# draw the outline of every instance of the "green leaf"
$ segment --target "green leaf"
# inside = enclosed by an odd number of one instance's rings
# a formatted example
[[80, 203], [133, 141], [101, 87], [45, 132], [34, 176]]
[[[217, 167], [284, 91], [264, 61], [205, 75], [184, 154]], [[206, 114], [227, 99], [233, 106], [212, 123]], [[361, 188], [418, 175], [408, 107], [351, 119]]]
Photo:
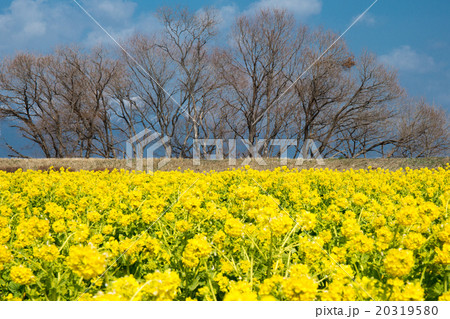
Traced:
[[8, 286], [10, 291], [14, 294], [15, 294], [19, 293], [21, 285], [13, 282], [11, 281]]
[[444, 292], [444, 287], [443, 283], [439, 282], [440, 283], [435, 284], [432, 290], [433, 292], [434, 293], [439, 296]]
[[189, 291], [193, 291], [199, 286], [201, 286], [205, 284], [205, 281], [201, 281], [199, 277], [196, 277], [192, 283], [187, 287]]

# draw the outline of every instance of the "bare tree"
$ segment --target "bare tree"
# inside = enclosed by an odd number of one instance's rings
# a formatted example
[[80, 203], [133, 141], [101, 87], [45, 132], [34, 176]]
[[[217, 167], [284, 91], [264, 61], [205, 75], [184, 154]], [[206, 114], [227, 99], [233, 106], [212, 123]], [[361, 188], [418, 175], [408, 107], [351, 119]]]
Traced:
[[89, 54], [85, 54], [74, 48], [63, 48], [56, 51], [56, 56], [58, 64], [54, 71], [58, 85], [57, 93], [61, 98], [61, 105], [65, 110], [70, 112], [72, 117], [72, 129], [77, 135], [80, 146], [80, 152], [79, 156], [90, 157], [94, 155], [99, 155], [103, 157], [115, 157], [116, 150], [111, 121], [112, 86], [117, 76], [121, 74], [121, 66], [118, 61], [107, 57], [107, 52], [99, 47], [92, 50]]
[[260, 152], [267, 154], [270, 140], [283, 133], [286, 127], [290, 125], [291, 102], [289, 94], [283, 94], [290, 83], [290, 79], [295, 69], [294, 58], [303, 45], [306, 29], [296, 27], [292, 16], [285, 11], [277, 10], [262, 10], [254, 16], [243, 16], [238, 19], [232, 31], [231, 38], [231, 50], [224, 50], [216, 56], [216, 68], [221, 81], [227, 86], [221, 97], [228, 124], [237, 136], [248, 139], [251, 145], [256, 145], [256, 138], [263, 138], [268, 141]]
[[[121, 89], [116, 91], [119, 102], [122, 107], [121, 117], [125, 119], [129, 126], [150, 128], [170, 138], [169, 145], [175, 156], [185, 157], [192, 155], [192, 139], [208, 137], [212, 111], [217, 105], [214, 96], [217, 87], [208, 52], [208, 45], [214, 34], [214, 29], [216, 22], [213, 11], [206, 11], [194, 14], [185, 9], [177, 9], [163, 8], [158, 13], [158, 17], [163, 25], [163, 33], [159, 36], [151, 36], [137, 35], [130, 39], [127, 44], [130, 54], [123, 54], [123, 59], [128, 67], [131, 89], [126, 93]], [[129, 129], [130, 133], [135, 134], [135, 128]]]
[[142, 35], [136, 35], [127, 42], [127, 47], [132, 57], [124, 53], [122, 57], [128, 68], [128, 85], [119, 85], [115, 90], [115, 96], [119, 102], [121, 107], [119, 116], [126, 122], [129, 138], [145, 127], [159, 132], [164, 136], [173, 137], [177, 126], [182, 116], [182, 108], [178, 103], [171, 98], [177, 94], [177, 89], [175, 85], [176, 79], [176, 71], [174, 65], [167, 55], [159, 47], [154, 38], [149, 38]]
[[305, 44], [302, 50], [296, 52], [295, 61], [297, 68], [293, 74], [289, 77], [293, 85], [292, 89], [296, 103], [293, 113], [295, 120], [291, 137], [297, 139], [297, 153], [301, 151], [302, 146], [306, 140], [311, 139], [318, 140], [328, 129], [334, 111], [337, 105], [346, 101], [348, 94], [348, 87], [353, 84], [351, 70], [355, 64], [354, 60], [344, 42], [338, 42], [331, 46], [337, 36], [333, 33], [319, 29], [306, 34]]
[[[68, 115], [59, 107], [54, 89], [56, 84], [51, 72], [51, 67], [55, 62], [53, 56], [36, 56], [29, 54], [19, 54], [12, 59], [5, 59], [2, 64], [0, 80], [0, 98], [1, 104], [0, 111], [3, 116], [12, 120], [12, 126], [18, 128], [23, 137], [37, 144], [46, 157], [59, 157], [72, 156], [74, 147], [72, 136], [65, 129], [65, 121]], [[18, 156], [24, 156], [12, 147], [10, 147]]]
[[208, 51], [209, 43], [215, 35], [215, 27], [217, 23], [214, 10], [205, 10], [200, 13], [193, 14], [186, 9], [176, 9], [164, 8], [159, 11], [159, 17], [164, 27], [164, 33], [159, 46], [176, 66], [177, 74], [177, 85], [180, 105], [186, 113], [184, 117], [184, 127], [180, 127], [181, 131], [176, 136], [176, 147], [180, 147], [180, 155], [184, 157], [189, 154], [188, 138], [196, 139], [209, 137], [208, 115], [212, 114], [212, 109], [215, 105], [213, 96], [217, 88], [211, 67], [210, 58]]
[[[377, 62], [376, 57], [364, 52], [359, 59], [354, 59], [342, 43], [329, 50], [326, 55], [316, 62], [308, 74], [295, 85], [295, 91], [300, 103], [297, 115], [298, 131], [303, 142], [308, 139], [312, 139], [320, 143], [319, 150], [323, 156], [333, 156], [358, 157], [389, 143], [393, 143], [390, 136], [383, 136], [382, 128], [387, 126], [389, 118], [393, 116], [396, 102], [402, 95], [402, 90], [398, 84], [395, 72], [389, 71]], [[306, 62], [302, 63], [307, 65], [316, 61], [317, 57], [324, 47], [328, 47], [336, 37], [329, 33], [315, 33], [313, 40], [318, 45], [309, 45], [313, 50], [311, 54], [305, 54]]]
[[415, 157], [447, 156], [450, 148], [450, 124], [447, 113], [441, 108], [428, 104], [422, 99], [417, 101], [413, 100], [409, 100], [404, 104], [398, 117], [398, 121], [396, 127], [398, 131], [397, 133], [398, 141], [388, 156]]
[[74, 48], [60, 48], [53, 55], [41, 56], [34, 56], [30, 54], [19, 54], [14, 58], [3, 62], [0, 83], [1, 114], [5, 117], [10, 118], [25, 138], [30, 140], [38, 145], [46, 157], [70, 157], [79, 156], [90, 157], [94, 155], [105, 157], [115, 157], [114, 141], [110, 119], [110, 98], [109, 85], [116, 74], [118, 67], [118, 62], [107, 58], [105, 52], [101, 49], [94, 49], [89, 56]]

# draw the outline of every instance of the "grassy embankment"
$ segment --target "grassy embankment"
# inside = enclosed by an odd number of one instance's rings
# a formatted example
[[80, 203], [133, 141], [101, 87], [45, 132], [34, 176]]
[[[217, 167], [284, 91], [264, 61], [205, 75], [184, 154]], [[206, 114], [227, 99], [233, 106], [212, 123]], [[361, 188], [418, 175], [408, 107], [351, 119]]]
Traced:
[[[450, 157], [442, 157], [440, 158], [425, 158], [409, 159], [405, 158], [375, 159], [328, 159], [324, 160], [325, 165], [319, 165], [317, 161], [313, 160], [305, 160], [302, 165], [295, 165], [295, 160], [288, 160], [287, 168], [292, 168], [297, 167], [298, 169], [321, 168], [325, 168], [342, 170], [347, 169], [367, 169], [370, 165], [373, 169], [380, 168], [394, 170], [401, 168], [409, 167], [413, 169], [425, 167], [432, 168], [443, 167], [450, 162]], [[65, 159], [0, 159], [0, 170], [13, 172], [20, 168], [23, 170], [47, 170], [53, 166], [55, 170], [62, 167], [69, 168], [76, 171], [81, 170], [111, 170], [115, 168], [120, 169], [133, 169], [133, 167], [127, 167], [126, 161], [122, 159], [92, 159], [69, 158]], [[237, 160], [237, 165], [234, 166], [230, 165], [228, 160], [217, 161], [211, 160], [202, 160], [199, 166], [194, 164], [192, 159], [172, 159], [168, 164], [161, 168], [161, 171], [182, 170], [190, 169], [197, 172], [208, 171], [214, 170], [219, 171], [241, 167], [243, 160]], [[254, 169], [261, 170], [271, 170], [277, 167], [282, 166], [279, 159], [273, 158], [265, 159], [267, 165], [260, 165], [254, 160], [250, 162], [249, 166]], [[154, 166], [159, 162], [159, 159], [155, 159]]]

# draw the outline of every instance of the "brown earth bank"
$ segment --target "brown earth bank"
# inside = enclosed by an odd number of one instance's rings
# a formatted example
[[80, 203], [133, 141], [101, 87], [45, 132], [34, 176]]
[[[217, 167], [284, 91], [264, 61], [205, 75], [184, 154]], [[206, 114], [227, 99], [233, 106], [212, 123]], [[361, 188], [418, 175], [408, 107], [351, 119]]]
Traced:
[[[450, 157], [434, 157], [432, 158], [400, 158], [354, 159], [325, 159], [322, 166], [317, 160], [306, 160], [300, 165], [296, 165], [296, 160], [288, 159], [286, 166], [289, 168], [307, 169], [314, 168], [345, 170], [352, 169], [365, 169], [369, 168], [374, 169], [380, 168], [384, 169], [395, 170], [408, 167], [414, 169], [427, 167], [432, 168], [445, 167], [447, 163], [450, 163]], [[122, 159], [104, 159], [94, 158], [90, 159], [78, 158], [50, 159], [0, 159], [0, 170], [9, 172], [13, 172], [19, 169], [26, 170], [49, 170], [52, 166], [54, 170], [58, 170], [62, 167], [75, 171], [84, 170], [100, 171], [107, 170], [120, 169], [133, 170], [137, 167], [134, 161], [129, 166], [126, 160]], [[230, 165], [229, 160], [201, 160], [199, 165], [194, 165], [193, 159], [180, 159], [174, 158], [158, 170], [157, 166], [161, 159], [155, 159], [153, 163], [154, 170], [166, 171], [179, 170], [183, 171], [188, 169], [197, 172], [220, 171], [230, 170], [243, 167], [245, 163], [243, 159], [238, 159], [235, 165]], [[262, 165], [253, 160], [248, 164], [252, 169], [263, 170], [272, 170], [285, 164], [276, 158], [264, 158], [266, 165]], [[144, 159], [143, 168], [146, 169], [146, 160]]]

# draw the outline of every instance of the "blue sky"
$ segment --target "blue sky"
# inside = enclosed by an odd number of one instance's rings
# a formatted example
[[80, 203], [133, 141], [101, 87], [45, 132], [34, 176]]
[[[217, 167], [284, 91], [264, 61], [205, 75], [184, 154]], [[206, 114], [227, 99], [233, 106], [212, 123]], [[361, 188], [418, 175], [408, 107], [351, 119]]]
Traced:
[[[367, 49], [377, 54], [380, 60], [391, 65], [398, 70], [401, 83], [412, 96], [425, 96], [429, 102], [434, 102], [450, 110], [450, 22], [447, 15], [450, 10], [450, 1], [434, 0], [379, 0], [362, 20], [345, 35], [344, 39], [356, 54], [363, 49]], [[299, 21], [314, 26], [322, 26], [340, 33], [362, 12], [371, 4], [374, 0], [286, 0], [232, 1], [228, 0], [196, 1], [180, 1], [176, 0], [156, 1], [126, 0], [78, 0], [101, 24], [117, 38], [123, 38], [137, 31], [151, 31], [158, 27], [153, 14], [157, 8], [163, 6], [187, 6], [197, 11], [205, 6], [213, 6], [218, 9], [224, 21], [221, 27], [225, 30], [237, 15], [263, 7], [272, 6], [282, 7], [292, 11]], [[100, 41], [111, 42], [104, 33], [77, 6], [73, 0], [1, 0], [0, 5], [0, 57], [10, 55], [17, 51], [27, 50], [41, 52], [48, 52], [58, 44], [79, 43], [90, 46]]]

